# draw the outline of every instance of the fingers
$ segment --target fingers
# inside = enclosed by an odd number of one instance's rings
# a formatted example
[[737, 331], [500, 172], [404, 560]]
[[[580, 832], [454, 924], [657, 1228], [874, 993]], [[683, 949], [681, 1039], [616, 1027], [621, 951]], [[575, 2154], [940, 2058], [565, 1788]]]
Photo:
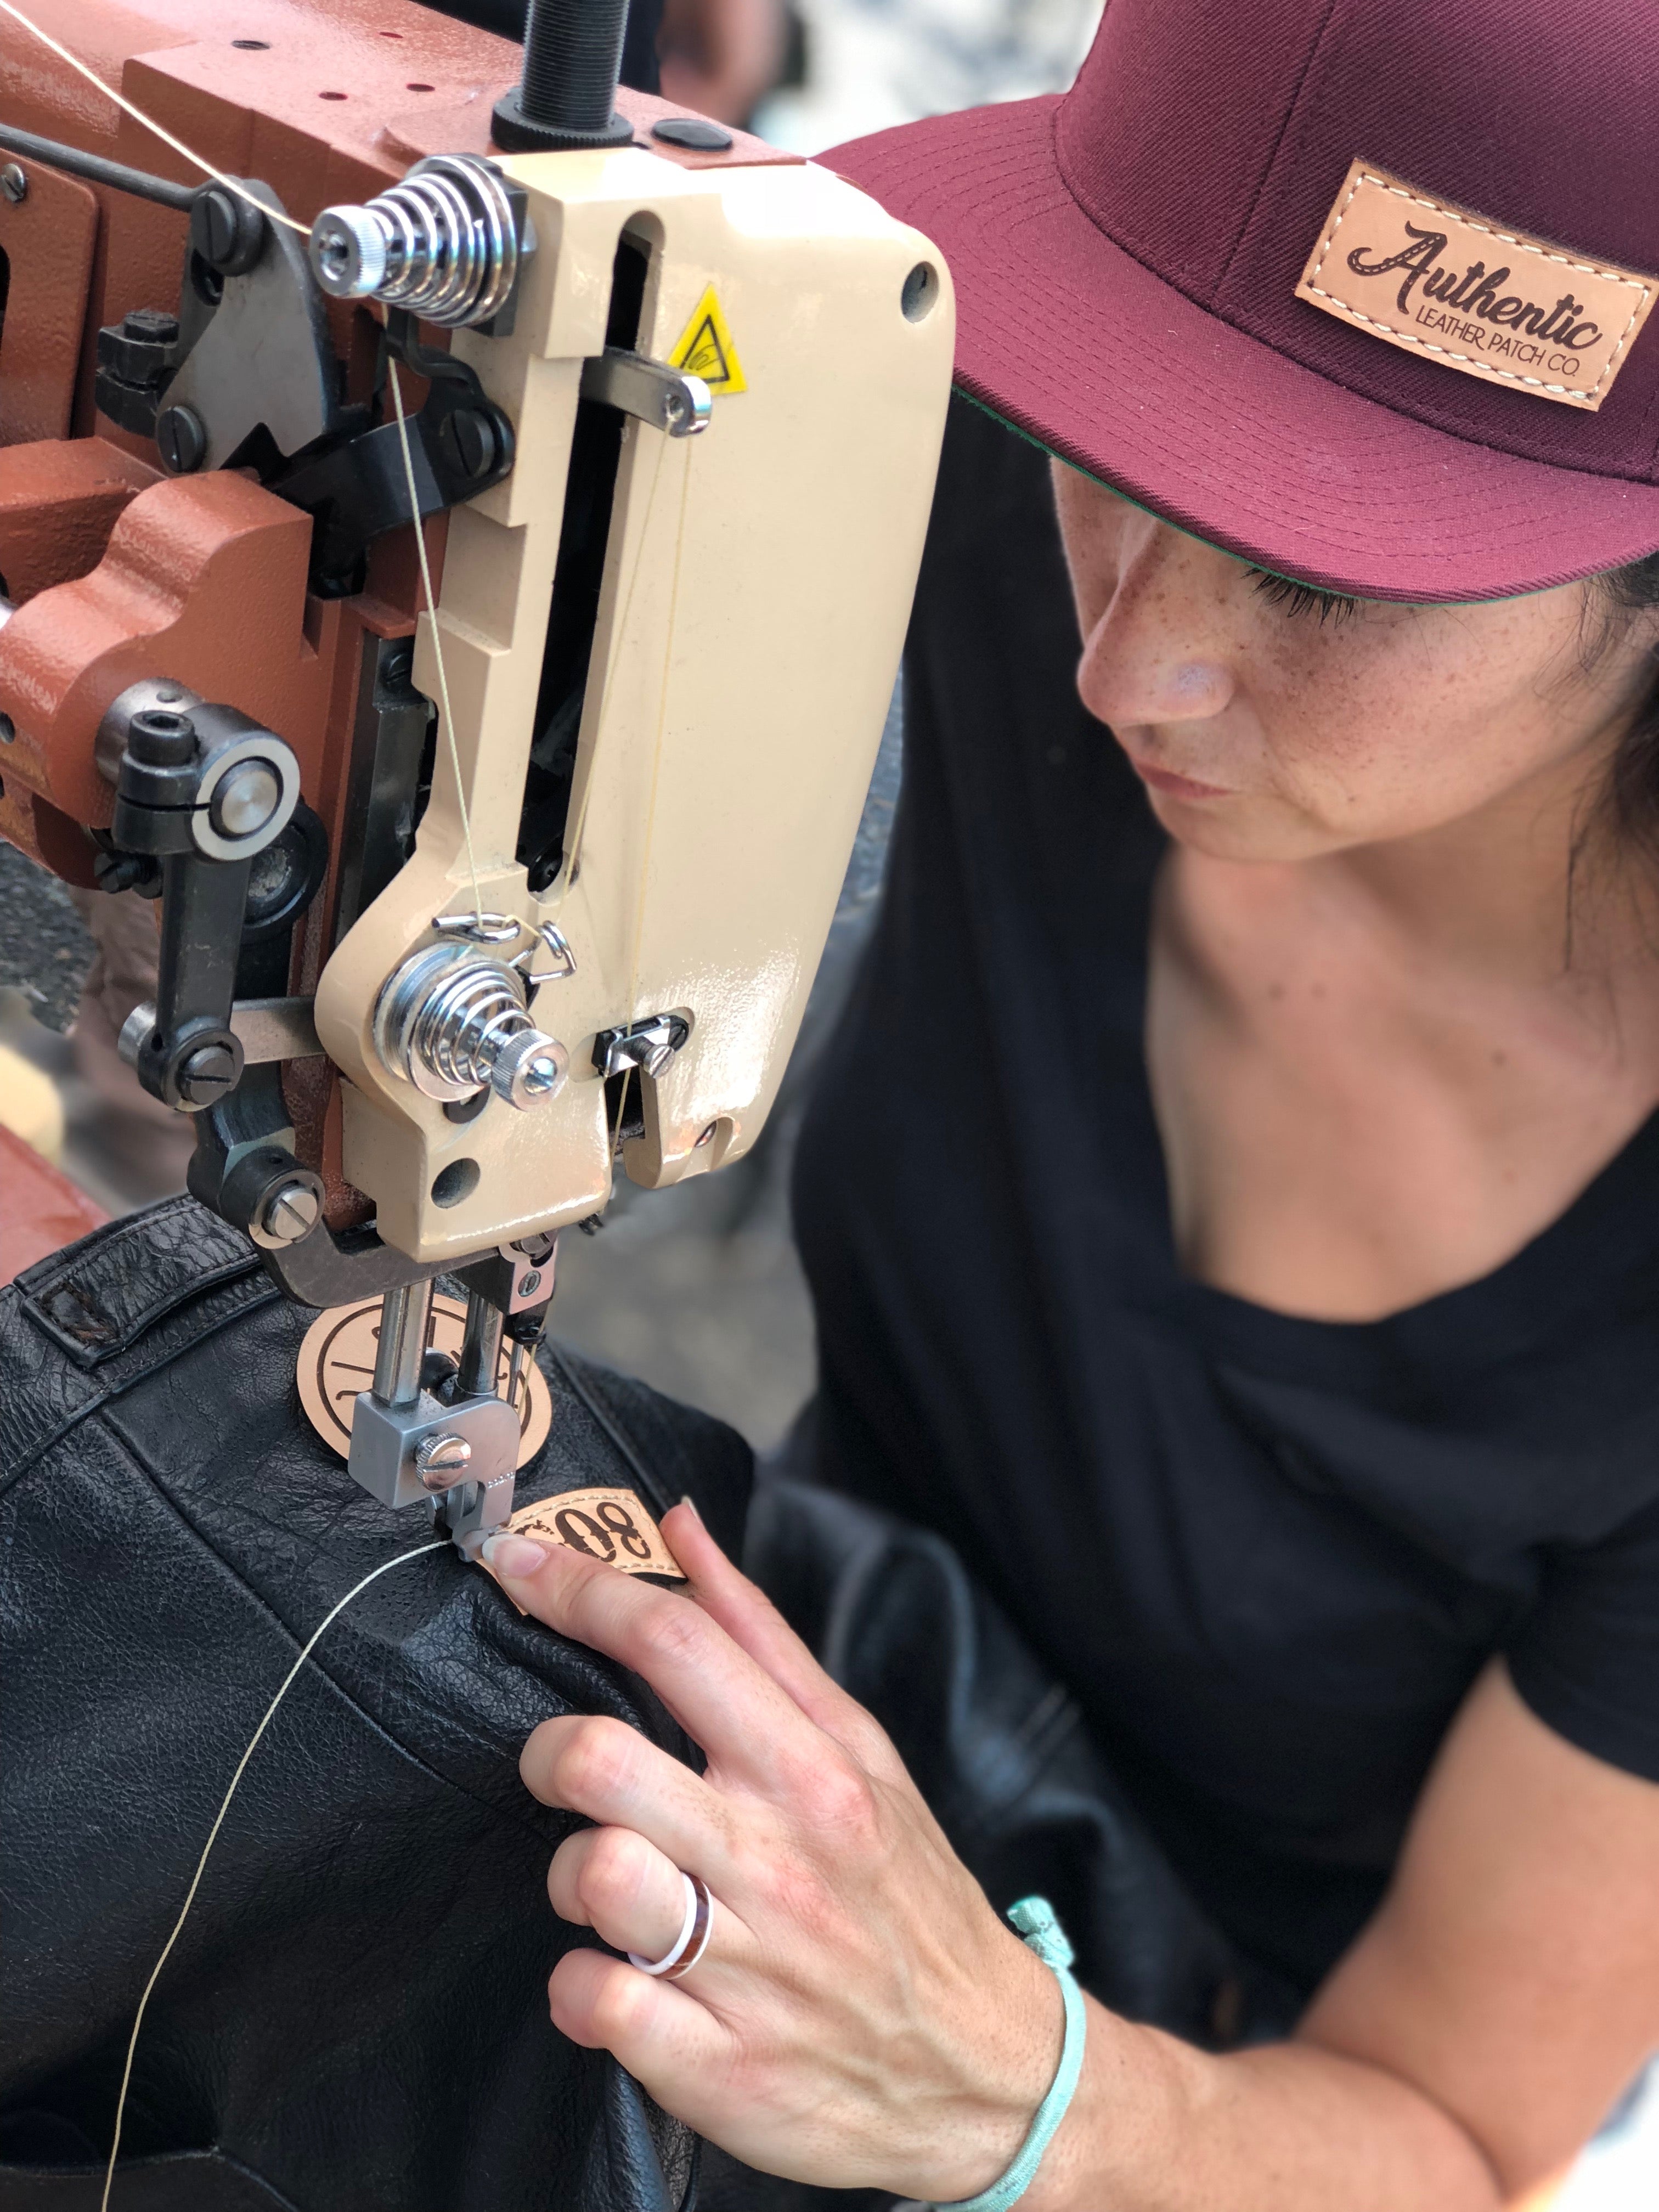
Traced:
[[697, 1901], [677, 1865], [647, 1840], [624, 1828], [584, 1829], [562, 1844], [550, 1868], [548, 1888], [555, 1909], [565, 1920], [591, 1927], [612, 1948], [647, 1961], [659, 1961], [691, 1939], [696, 1963], [688, 1970], [687, 1985], [700, 2001], [708, 2002], [753, 1955], [747, 1927], [733, 1911], [711, 1898], [707, 1936], [697, 1928]]
[[664, 1516], [663, 1527], [675, 1557], [690, 1577], [696, 1602], [776, 1682], [806, 1716], [858, 1758], [872, 1764], [884, 1760], [899, 1764], [887, 1737], [866, 1711], [830, 1676], [769, 1599], [732, 1563], [709, 1532], [689, 1498]]
[[555, 2027], [572, 2040], [588, 2048], [610, 2050], [665, 2107], [697, 2126], [706, 2105], [720, 2100], [720, 2087], [735, 2054], [734, 2039], [715, 2015], [684, 1986], [647, 1977], [623, 1962], [585, 1948], [568, 1953], [556, 1968], [549, 1984], [550, 2011]]
[[561, 1717], [539, 1724], [520, 1753], [520, 1771], [526, 1787], [541, 1802], [581, 1814], [600, 1826], [629, 1829], [657, 1848], [673, 1866], [702, 1875], [713, 1887], [730, 1889], [734, 1877], [731, 1846], [731, 1808], [707, 1782], [620, 1720], [605, 1717]]
[[[491, 1539], [484, 1552], [488, 1563], [515, 1603], [560, 1632], [613, 1657], [648, 1681], [678, 1721], [724, 1771], [769, 1796], [785, 1794], [822, 1754], [815, 1729], [793, 1698], [706, 1610], [685, 1599], [559, 1547], [536, 1545], [517, 1536]], [[601, 1820], [616, 1816], [583, 1805], [578, 1808]]]
[[678, 1867], [648, 1839], [626, 1828], [609, 1826], [581, 1830], [563, 1841], [552, 1859], [548, 1877], [549, 1899], [562, 1919], [592, 1928], [608, 1945], [653, 1960], [663, 1957], [679, 1938], [685, 1917], [687, 1884]]

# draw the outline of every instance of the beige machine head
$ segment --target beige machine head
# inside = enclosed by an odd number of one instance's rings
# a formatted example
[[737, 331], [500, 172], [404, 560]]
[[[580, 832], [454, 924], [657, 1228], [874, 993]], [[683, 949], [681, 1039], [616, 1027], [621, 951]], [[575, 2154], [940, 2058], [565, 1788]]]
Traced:
[[344, 1075], [344, 1170], [375, 1202], [380, 1237], [419, 1261], [460, 1256], [579, 1219], [605, 1206], [617, 1153], [633, 1180], [654, 1186], [721, 1165], [753, 1143], [776, 1093], [836, 903], [893, 684], [922, 542], [948, 392], [954, 321], [948, 273], [930, 244], [823, 168], [806, 163], [696, 171], [631, 149], [513, 156], [501, 167], [527, 199], [528, 234], [510, 332], [454, 340], [516, 433], [513, 472], [450, 519], [435, 624], [422, 624], [414, 681], [450, 711], [414, 854], [336, 947], [316, 994], [317, 1035]]

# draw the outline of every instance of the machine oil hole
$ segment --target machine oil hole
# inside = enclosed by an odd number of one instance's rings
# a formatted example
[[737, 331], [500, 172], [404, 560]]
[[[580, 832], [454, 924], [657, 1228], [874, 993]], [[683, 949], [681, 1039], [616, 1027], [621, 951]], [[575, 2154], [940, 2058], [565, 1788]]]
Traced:
[[906, 319], [919, 323], [930, 313], [939, 296], [939, 282], [937, 271], [931, 264], [919, 263], [910, 271], [904, 281], [901, 300], [902, 309]]
[[257, 39], [236, 39], [231, 42], [234, 48], [244, 51], [270, 51], [270, 42]]
[[337, 101], [344, 101], [349, 95], [343, 92], [333, 90], [326, 90], [319, 93], [319, 97], [325, 100]]
[[436, 88], [430, 83], [420, 82], [410, 82], [404, 88], [412, 93], [429, 93]]
[[431, 1187], [431, 1199], [437, 1206], [447, 1208], [460, 1203], [476, 1189], [480, 1179], [480, 1169], [476, 1160], [465, 1157], [452, 1162], [437, 1175]]

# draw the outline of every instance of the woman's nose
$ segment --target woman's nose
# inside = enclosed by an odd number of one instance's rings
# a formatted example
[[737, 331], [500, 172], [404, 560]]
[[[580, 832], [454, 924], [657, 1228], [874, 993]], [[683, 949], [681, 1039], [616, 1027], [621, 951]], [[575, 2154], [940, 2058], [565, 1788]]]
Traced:
[[1079, 692], [1091, 714], [1114, 727], [1200, 721], [1219, 714], [1232, 698], [1237, 684], [1227, 648], [1223, 595], [1235, 564], [1160, 523], [1126, 557], [1107, 604], [1085, 639], [1078, 676]]

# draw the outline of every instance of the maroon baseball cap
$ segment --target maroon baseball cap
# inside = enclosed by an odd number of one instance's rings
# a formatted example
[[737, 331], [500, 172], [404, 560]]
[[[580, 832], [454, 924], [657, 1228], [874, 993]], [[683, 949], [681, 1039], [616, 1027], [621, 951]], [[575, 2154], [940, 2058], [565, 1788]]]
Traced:
[[934, 118], [853, 143], [822, 159], [939, 244], [957, 282], [959, 386], [1048, 449], [1171, 522], [1264, 568], [1345, 593], [1425, 602], [1498, 598], [1560, 585], [1659, 549], [1659, 316], [1646, 326], [1659, 261], [1659, 21], [1630, 0], [1109, 0], [1092, 49], [1070, 93]]

